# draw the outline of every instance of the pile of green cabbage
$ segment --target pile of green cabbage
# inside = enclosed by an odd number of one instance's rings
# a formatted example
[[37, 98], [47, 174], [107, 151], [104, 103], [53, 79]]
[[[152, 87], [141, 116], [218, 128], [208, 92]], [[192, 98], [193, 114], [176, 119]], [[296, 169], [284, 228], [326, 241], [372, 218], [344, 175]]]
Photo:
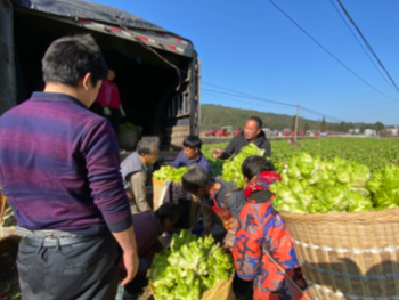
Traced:
[[[377, 208], [382, 209], [389, 208], [390, 201], [378, 203], [380, 197], [371, 196], [372, 193], [382, 193], [383, 189], [378, 188], [383, 184], [394, 183], [391, 181], [384, 181], [381, 176], [370, 180], [370, 172], [367, 166], [354, 162], [349, 162], [337, 157], [330, 161], [321, 161], [317, 155], [313, 157], [306, 153], [301, 153], [297, 156], [293, 156], [284, 169], [281, 174], [283, 179], [270, 186], [270, 191], [276, 195], [275, 199], [273, 200], [276, 210], [297, 213], [315, 213], [371, 211]], [[375, 189], [371, 194], [369, 188], [373, 185]]]
[[245, 159], [249, 156], [254, 155], [258, 155], [262, 156], [265, 151], [260, 149], [252, 143], [247, 146], [243, 147], [238, 155], [235, 156], [233, 161], [229, 161], [224, 163], [222, 169], [222, 175], [221, 177], [225, 180], [229, 182], [235, 183], [236, 187], [245, 187], [246, 184], [243, 176], [242, 169], [242, 165]]
[[159, 170], [153, 172], [153, 177], [158, 180], [169, 181], [181, 181], [182, 178], [185, 173], [188, 169], [187, 167], [173, 168], [169, 165], [164, 165], [166, 166], [162, 166]]
[[135, 125], [129, 122], [125, 122], [125, 123], [120, 124], [119, 129], [122, 130], [130, 130], [137, 131], [138, 129], [139, 128]]
[[399, 205], [399, 166], [392, 164], [387, 164], [380, 170], [378, 170], [373, 173], [373, 178], [366, 184], [369, 190], [376, 210], [380, 210], [392, 208], [397, 208]]
[[224, 253], [219, 246], [214, 244], [214, 240], [212, 236], [197, 239], [197, 237], [186, 230], [182, 230], [180, 235], [174, 234], [172, 237], [171, 249], [155, 255], [152, 267], [148, 272], [149, 278], [149, 283], [154, 287], [156, 300], [197, 300], [201, 299], [204, 292], [208, 291], [219, 282], [220, 279], [228, 279], [234, 271], [234, 265], [231, 257]]

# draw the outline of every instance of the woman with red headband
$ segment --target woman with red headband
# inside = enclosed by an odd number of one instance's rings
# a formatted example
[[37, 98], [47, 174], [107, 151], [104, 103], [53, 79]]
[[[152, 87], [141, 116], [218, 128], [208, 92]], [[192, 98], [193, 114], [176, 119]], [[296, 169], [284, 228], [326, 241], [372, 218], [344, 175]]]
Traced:
[[280, 217], [278, 212], [274, 210], [272, 202], [273, 196], [269, 190], [269, 186], [282, 178], [274, 170], [274, 165], [261, 156], [250, 156], [244, 162], [242, 166], [243, 175], [247, 183], [244, 193], [247, 198], [247, 202], [239, 213], [235, 244], [233, 253], [238, 276], [244, 280], [254, 280], [254, 288], [253, 299], [263, 299], [296, 300], [309, 299], [310, 295], [308, 291], [306, 282], [302, 276], [300, 267], [293, 247], [293, 243], [290, 235], [286, 228], [284, 220]]

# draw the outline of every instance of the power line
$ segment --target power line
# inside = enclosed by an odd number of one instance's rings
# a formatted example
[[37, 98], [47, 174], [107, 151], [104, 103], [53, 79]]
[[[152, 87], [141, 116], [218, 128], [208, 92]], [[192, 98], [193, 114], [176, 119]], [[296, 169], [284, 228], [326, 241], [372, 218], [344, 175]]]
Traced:
[[291, 107], [295, 107], [298, 105], [293, 104], [278, 102], [270, 99], [258, 97], [256, 96], [250, 95], [246, 93], [232, 89], [222, 87], [206, 82], [204, 82], [202, 81], [203, 84], [211, 86], [218, 89], [229, 91], [245, 96], [247, 96], [251, 97], [255, 100], [260, 100], [279, 105], [289, 106]]
[[[216, 93], [235, 97], [248, 98], [255, 100], [263, 101], [291, 107], [296, 107], [297, 105], [279, 102], [265, 98], [254, 96], [235, 90], [225, 88], [212, 84], [206, 82], [202, 82], [203, 84], [212, 86], [220, 89], [232, 91], [236, 93], [240, 94], [243, 96], [231, 94], [218, 91], [209, 89], [204, 89], [203, 87], [203, 90], [207, 91], [216, 92]], [[333, 120], [340, 121], [342, 121], [334, 117], [330, 116], [329, 116], [325, 114], [314, 111], [305, 107], [301, 106], [301, 109], [313, 114], [320, 116], [325, 116]]]
[[294, 24], [304, 33], [321, 48], [329, 55], [334, 58], [334, 59], [351, 73], [371, 88], [373, 89], [385, 97], [395, 101], [399, 101], [399, 100], [396, 99], [389, 96], [385, 94], [381, 91], [373, 86], [365, 80], [358, 75], [358, 74], [353, 71], [339, 59], [334, 55], [319, 42], [314, 38], [296, 22], [279, 7], [276, 4], [273, 0], [267, 0], [275, 7], [286, 17]]
[[285, 106], [296, 107], [296, 105], [284, 103], [272, 100], [266, 98], [262, 98], [245, 94], [239, 95], [241, 94], [233, 94], [225, 92], [214, 90], [210, 89], [202, 88], [203, 90], [212, 92], [220, 94], [229, 96], [245, 98], [249, 98], [255, 100], [260, 100], [264, 102], [272, 103], [281, 105]]
[[[339, 122], [342, 121], [336, 118], [320, 113], [310, 110], [304, 107], [300, 106], [300, 107], [302, 110], [318, 116], [326, 117], [327, 119], [334, 120], [335, 122]], [[231, 101], [235, 101], [235, 102], [239, 101], [239, 100], [217, 95], [217, 98], [221, 98], [230, 100]], [[251, 108], [242, 108], [242, 107], [239, 109], [246, 110], [250, 110], [254, 111], [257, 109]], [[304, 120], [309, 121], [315, 121], [302, 116], [301, 118]], [[257, 105], [259, 104], [248, 102], [246, 100], [245, 104], [248, 104]], [[203, 88], [204, 92], [208, 92], [211, 90], [205, 89], [204, 90]], [[216, 95], [212, 94], [210, 95], [214, 96]], [[250, 98], [246, 98], [244, 99], [248, 99]], [[275, 107], [277, 106], [272, 106]]]
[[365, 47], [361, 42], [353, 31], [348, 23], [338, 8], [335, 6], [334, 1], [335, 0], [329, 0], [337, 13], [345, 24], [348, 29], [359, 45], [363, 50], [366, 55], [369, 59], [375, 68], [387, 84], [396, 92], [398, 92], [391, 84], [386, 78], [378, 67], [375, 63], [373, 59]]
[[354, 22], [352, 18], [349, 14], [348, 10], [346, 9], [345, 8], [342, 3], [341, 0], [337, 0], [341, 8], [352, 24], [356, 29], [359, 34], [365, 43], [367, 47], [377, 61], [377, 62], [381, 67], [384, 71], [391, 81], [396, 90], [399, 91], [399, 90], [396, 84], [392, 78], [390, 74], [386, 69], [379, 58], [377, 56], [375, 52], [368, 42], [364, 36], [364, 35], [360, 30], [356, 23]]
[[[220, 87], [216, 85], [204, 82], [201, 82], [206, 85], [210, 85], [216, 88], [233, 91], [237, 94], [235, 94], [204, 88], [202, 88], [202, 90], [212, 92], [221, 95], [236, 97], [240, 98], [256, 100], [271, 103], [277, 104], [290, 107], [297, 107], [297, 105], [290, 104], [276, 101], [270, 99], [254, 96], [238, 91], [221, 87]], [[337, 122], [343, 121], [331, 116], [317, 112], [306, 107], [300, 106], [301, 109], [315, 115], [322, 116], [332, 120], [339, 121]]]
[[[203, 92], [208, 94], [209, 95], [216, 96], [217, 99], [226, 99], [237, 103], [241, 103], [242, 105], [242, 100], [238, 99], [230, 98], [226, 96], [211, 94], [213, 93], [205, 90], [203, 90]], [[281, 105], [277, 104], [276, 105], [272, 104], [268, 104], [267, 106], [268, 108], [271, 107], [277, 108], [280, 107], [281, 109]], [[246, 101], [245, 104], [258, 105], [259, 105], [259, 103], [255, 103]], [[248, 109], [256, 111], [255, 110], [257, 109], [251, 108], [245, 108], [241, 107], [238, 109]]]
[[202, 90], [211, 92], [216, 93], [222, 95], [230, 96], [235, 97], [247, 99], [257, 100], [270, 103], [277, 104], [285, 106], [296, 107], [296, 105], [288, 104], [271, 100], [269, 99], [257, 97], [256, 96], [235, 94], [225, 92], [211, 89], [203, 88], [202, 89]]
[[246, 93], [231, 89], [221, 87], [210, 83], [204, 82], [201, 83], [205, 83], [207, 85], [212, 86], [216, 88], [228, 91], [230, 91], [234, 92], [238, 94], [246, 95]]

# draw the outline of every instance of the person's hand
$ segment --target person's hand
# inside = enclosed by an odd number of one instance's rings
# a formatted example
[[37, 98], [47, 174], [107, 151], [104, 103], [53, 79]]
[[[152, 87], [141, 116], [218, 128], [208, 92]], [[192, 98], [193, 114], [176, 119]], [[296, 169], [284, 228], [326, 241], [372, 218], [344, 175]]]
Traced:
[[230, 254], [231, 253], [230, 246], [230, 245], [225, 242], [223, 242], [221, 247], [223, 252], [227, 254]]
[[137, 253], [138, 252], [124, 252], [123, 255], [123, 260], [126, 271], [127, 271], [127, 275], [123, 280], [121, 284], [122, 286], [126, 285], [132, 281], [136, 275], [138, 271], [139, 265], [139, 259]]
[[223, 153], [221, 149], [214, 149], [213, 148], [212, 153], [215, 158], [219, 158], [222, 154]]
[[125, 117], [125, 113], [122, 106], [120, 106], [121, 116], [124, 117]]
[[105, 116], [110, 116], [111, 114], [111, 112], [108, 107], [104, 107], [104, 112]]

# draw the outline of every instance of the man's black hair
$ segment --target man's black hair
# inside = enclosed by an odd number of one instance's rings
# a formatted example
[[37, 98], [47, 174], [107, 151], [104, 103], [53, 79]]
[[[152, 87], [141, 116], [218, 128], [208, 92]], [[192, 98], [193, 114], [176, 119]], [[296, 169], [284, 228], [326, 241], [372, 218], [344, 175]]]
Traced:
[[169, 218], [172, 222], [177, 220], [179, 217], [180, 210], [178, 204], [171, 202], [165, 202], [167, 203], [163, 203], [155, 212], [155, 213], [160, 220], [162, 225], [163, 225], [165, 219]]
[[261, 117], [256, 116], [252, 116], [246, 121], [250, 121], [251, 120], [256, 122], [256, 127], [257, 129], [261, 129], [262, 127], [262, 122], [260, 118]]
[[189, 193], [195, 193], [201, 188], [205, 188], [212, 183], [211, 178], [209, 174], [203, 169], [199, 167], [195, 167], [197, 168], [192, 168], [188, 170], [187, 170], [182, 179], [182, 185], [183, 189], [187, 191]]
[[98, 81], [106, 78], [108, 72], [105, 60], [102, 55], [99, 47], [90, 34], [76, 34], [78, 35], [64, 37], [52, 42], [42, 59], [42, 66], [43, 80], [45, 83], [50, 82], [55, 82], [74, 87], [77, 87], [80, 79], [84, 77], [86, 74], [91, 73], [92, 77], [91, 82], [93, 86], [97, 86]]
[[187, 136], [184, 141], [183, 143], [184, 147], [188, 147], [192, 149], [198, 148], [199, 153], [201, 150], [202, 144], [202, 140], [197, 136]]
[[261, 156], [253, 155], [248, 157], [244, 160], [244, 161], [242, 165], [242, 171], [245, 178], [251, 179], [259, 174], [264, 171], [275, 171], [275, 167], [273, 163], [272, 163], [263, 157]]

